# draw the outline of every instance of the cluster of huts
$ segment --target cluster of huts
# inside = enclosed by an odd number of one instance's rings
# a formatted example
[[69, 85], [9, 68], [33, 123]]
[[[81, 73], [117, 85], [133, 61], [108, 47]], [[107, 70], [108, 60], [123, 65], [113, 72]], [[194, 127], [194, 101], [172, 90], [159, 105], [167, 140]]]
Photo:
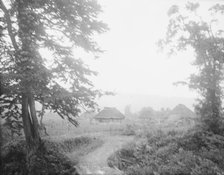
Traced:
[[[186, 123], [191, 123], [194, 121], [195, 117], [195, 115], [193, 111], [192, 111], [184, 105], [183, 104], [179, 104], [170, 111], [166, 115], [166, 116], [160, 119], [164, 121], [162, 122], [169, 122], [177, 124]], [[121, 122], [127, 117], [123, 114], [117, 109], [113, 107], [105, 107], [105, 108], [95, 115], [94, 114], [93, 120], [97, 122], [104, 123], [117, 122]], [[139, 120], [149, 120], [153, 118], [159, 118], [151, 115], [158, 115], [154, 113], [153, 112], [151, 108], [151, 111], [150, 111], [147, 116], [147, 112], [142, 115], [139, 116]]]

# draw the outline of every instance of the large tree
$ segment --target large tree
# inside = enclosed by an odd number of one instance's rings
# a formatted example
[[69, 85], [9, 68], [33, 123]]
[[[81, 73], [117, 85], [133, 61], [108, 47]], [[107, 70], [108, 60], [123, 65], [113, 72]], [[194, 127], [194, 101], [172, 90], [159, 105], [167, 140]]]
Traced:
[[190, 78], [188, 83], [189, 87], [197, 90], [201, 96], [200, 100], [196, 107], [197, 111], [201, 117], [201, 119], [204, 129], [212, 131], [216, 133], [220, 131], [220, 125], [222, 122], [222, 98], [223, 94], [222, 87], [223, 77], [224, 55], [224, 31], [222, 27], [220, 27], [220, 22], [223, 21], [223, 5], [216, 5], [210, 8], [204, 18], [198, 14], [198, 10], [200, 7], [198, 3], [187, 3], [185, 7], [172, 6], [168, 12], [170, 18], [167, 32], [166, 39], [162, 40], [160, 44], [170, 51], [172, 52], [188, 50], [192, 47], [196, 58], [194, 64], [197, 68], [197, 73], [193, 74]]
[[[28, 152], [35, 152], [41, 144], [41, 140], [38, 130], [38, 120], [34, 102], [38, 102], [43, 105], [45, 110], [51, 110], [59, 115], [63, 118], [67, 118], [72, 124], [77, 125], [75, 118], [81, 110], [81, 106], [90, 107], [94, 107], [95, 104], [94, 99], [100, 92], [95, 89], [88, 77], [96, 73], [88, 68], [81, 60], [73, 55], [73, 49], [81, 48], [88, 52], [96, 53], [101, 51], [95, 42], [93, 37], [95, 33], [101, 33], [107, 30], [107, 26], [98, 19], [98, 15], [101, 11], [100, 5], [94, 0], [0, 0], [0, 61], [1, 83], [1, 92], [0, 96], [2, 117], [12, 121], [19, 121], [21, 117], [27, 145]], [[41, 49], [47, 51], [47, 55], [39, 53]]]

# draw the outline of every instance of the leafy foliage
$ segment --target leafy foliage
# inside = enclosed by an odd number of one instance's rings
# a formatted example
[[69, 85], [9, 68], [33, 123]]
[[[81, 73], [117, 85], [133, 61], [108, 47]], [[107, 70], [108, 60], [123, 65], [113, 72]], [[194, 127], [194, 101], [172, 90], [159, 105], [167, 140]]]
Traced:
[[[104, 23], [97, 19], [101, 9], [100, 5], [94, 0], [14, 0], [8, 1], [4, 0], [0, 0], [0, 72], [1, 80], [0, 108], [5, 124], [12, 129], [21, 127], [21, 117], [26, 140], [27, 152], [26, 157], [28, 174], [46, 174], [39, 169], [42, 165], [44, 172], [47, 164], [46, 160], [50, 153], [47, 152], [43, 142], [41, 140], [39, 132], [39, 127], [35, 102], [39, 103], [43, 106], [42, 115], [46, 109], [52, 111], [63, 118], [67, 119], [74, 125], [79, 125], [75, 119], [83, 107], [92, 108], [96, 107], [95, 98], [102, 94], [99, 90], [95, 90], [92, 84], [88, 77], [97, 74], [88, 68], [80, 58], [74, 57], [73, 53], [73, 49], [81, 48], [87, 52], [95, 53], [96, 54], [102, 52], [93, 39], [94, 34], [106, 31], [107, 27]], [[41, 54], [41, 50], [48, 51], [48, 55]], [[57, 172], [52, 174], [59, 174]]]
[[169, 23], [166, 35], [166, 39], [160, 41], [161, 46], [166, 48], [171, 54], [178, 51], [188, 50], [189, 48], [193, 48], [196, 58], [193, 64], [197, 67], [198, 71], [197, 73], [190, 76], [190, 80], [188, 83], [189, 87], [198, 91], [202, 98], [199, 101], [196, 107], [197, 112], [201, 115], [201, 120], [205, 129], [212, 131], [216, 133], [220, 132], [220, 128], [222, 121], [221, 117], [222, 115], [222, 106], [221, 99], [223, 94], [222, 89], [223, 76], [224, 54], [224, 49], [223, 45], [224, 41], [223, 29], [219, 27], [218, 23], [223, 19], [223, 15], [218, 15], [219, 12], [223, 14], [223, 6], [218, 4], [214, 6], [209, 9], [210, 14], [209, 18], [205, 19], [198, 15], [197, 11], [200, 7], [198, 3], [193, 3], [187, 2], [186, 7], [180, 10], [180, 7], [176, 6], [171, 7], [168, 13], [170, 17]]
[[[94, 34], [103, 32], [107, 30], [107, 25], [97, 19], [99, 13], [102, 11], [100, 5], [94, 0], [62, 0], [41, 0], [35, 1], [23, 0], [13, 1], [0, 1], [1, 8], [0, 16], [0, 61], [1, 83], [1, 94], [0, 99], [1, 107], [1, 111], [5, 111], [3, 117], [11, 121], [18, 121], [22, 114], [21, 107], [23, 94], [32, 95], [35, 101], [43, 105], [45, 110], [51, 110], [59, 115], [63, 118], [67, 118], [72, 124], [77, 125], [75, 118], [81, 110], [83, 106], [92, 108], [96, 105], [94, 100], [97, 95], [101, 95], [100, 91], [94, 89], [92, 84], [87, 77], [97, 74], [90, 70], [83, 62], [80, 58], [74, 57], [73, 53], [73, 49], [81, 48], [88, 52], [96, 53], [100, 53], [101, 51], [93, 39]], [[41, 54], [41, 48], [50, 53], [47, 55]]]

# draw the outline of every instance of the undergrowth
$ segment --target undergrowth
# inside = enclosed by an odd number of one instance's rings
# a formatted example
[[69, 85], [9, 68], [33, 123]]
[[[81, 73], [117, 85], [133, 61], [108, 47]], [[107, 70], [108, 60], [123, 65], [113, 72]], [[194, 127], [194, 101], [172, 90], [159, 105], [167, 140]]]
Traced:
[[109, 167], [115, 167], [125, 172], [126, 175], [224, 175], [224, 136], [218, 135], [200, 130], [192, 130], [185, 133], [181, 132], [173, 131], [166, 133], [159, 131], [155, 133], [150, 133], [140, 140], [134, 143], [129, 144], [109, 157], [108, 162]]
[[[65, 154], [78, 150], [79, 148], [90, 144], [93, 140], [93, 138], [85, 137], [79, 137], [77, 138], [67, 139], [59, 142], [55, 141], [55, 142], [47, 140], [43, 141], [45, 149], [44, 159], [38, 161], [36, 166], [39, 166], [40, 174], [47, 175], [68, 175], [72, 174], [74, 175], [78, 175], [75, 168], [75, 163], [70, 161]], [[24, 140], [18, 140], [16, 141], [12, 141], [1, 147], [1, 151], [2, 169], [1, 175], [25, 175], [28, 173], [26, 163], [26, 145]]]
[[83, 147], [88, 145], [92, 143], [94, 139], [95, 138], [86, 137], [82, 136], [80, 137], [72, 138], [59, 141], [53, 141], [45, 140], [46, 145], [49, 149], [60, 150], [61, 153], [65, 153], [72, 152], [76, 150], [80, 149], [80, 147]]

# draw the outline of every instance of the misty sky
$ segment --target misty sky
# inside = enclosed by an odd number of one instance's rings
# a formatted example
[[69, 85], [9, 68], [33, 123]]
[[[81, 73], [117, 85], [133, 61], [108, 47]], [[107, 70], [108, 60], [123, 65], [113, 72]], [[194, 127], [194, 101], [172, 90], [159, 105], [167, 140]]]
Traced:
[[[186, 87], [179, 86], [177, 87], [172, 84], [177, 81], [186, 80], [189, 75], [194, 72], [195, 68], [191, 64], [194, 59], [193, 51], [189, 51], [186, 53], [181, 53], [172, 57], [168, 57], [166, 53], [160, 53], [156, 43], [157, 41], [165, 36], [166, 29], [168, 22], [167, 12], [170, 6], [177, 3], [182, 4], [188, 1], [156, 0], [158, 1], [150, 0], [97, 0], [103, 6], [104, 13], [100, 16], [104, 22], [108, 24], [110, 30], [97, 38], [97, 40], [102, 49], [107, 51], [98, 58], [100, 59], [87, 61], [91, 68], [99, 72], [98, 76], [93, 79], [93, 81], [97, 88], [112, 91], [119, 93], [126, 93], [149, 94], [167, 96], [194, 97], [195, 93], [191, 91]], [[203, 7], [210, 7], [212, 1], [199, 1]]]

